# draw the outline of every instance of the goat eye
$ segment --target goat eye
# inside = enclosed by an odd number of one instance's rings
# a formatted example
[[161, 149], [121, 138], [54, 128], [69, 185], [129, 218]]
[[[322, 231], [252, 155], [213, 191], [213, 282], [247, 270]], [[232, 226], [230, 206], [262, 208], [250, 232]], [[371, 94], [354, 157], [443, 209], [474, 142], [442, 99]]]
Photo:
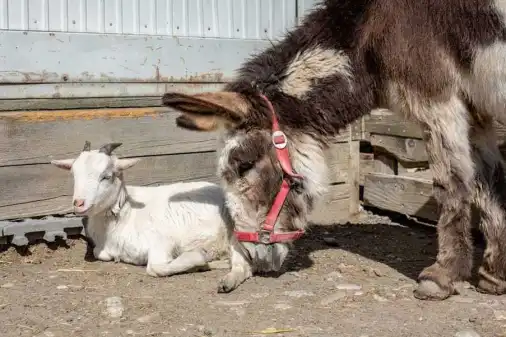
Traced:
[[108, 180], [112, 179], [113, 175], [111, 174], [107, 174], [102, 176], [102, 180]]
[[254, 166], [254, 163], [252, 162], [243, 162], [239, 164], [238, 168], [238, 172], [240, 176], [242, 176]]

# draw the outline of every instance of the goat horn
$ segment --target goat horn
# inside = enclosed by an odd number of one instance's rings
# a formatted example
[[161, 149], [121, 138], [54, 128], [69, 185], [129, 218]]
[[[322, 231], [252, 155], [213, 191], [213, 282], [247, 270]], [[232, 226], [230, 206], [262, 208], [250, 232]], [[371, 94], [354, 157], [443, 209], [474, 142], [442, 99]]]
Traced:
[[90, 151], [91, 145], [91, 143], [90, 142], [86, 140], [84, 146], [83, 150], [81, 151]]
[[103, 145], [99, 150], [99, 152], [109, 155], [111, 155], [114, 150], [118, 147], [122, 145], [122, 143], [110, 143]]

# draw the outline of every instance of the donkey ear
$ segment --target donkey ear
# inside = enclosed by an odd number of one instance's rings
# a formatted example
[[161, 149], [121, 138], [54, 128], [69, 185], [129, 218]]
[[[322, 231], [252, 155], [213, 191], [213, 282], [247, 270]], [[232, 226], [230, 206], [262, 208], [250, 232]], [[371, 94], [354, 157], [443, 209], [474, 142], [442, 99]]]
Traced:
[[53, 160], [52, 159], [51, 164], [59, 168], [66, 170], [70, 170], [75, 160], [76, 159], [63, 159], [61, 160]]
[[163, 105], [173, 108], [183, 113], [176, 120], [176, 124], [180, 127], [187, 129], [201, 131], [213, 131], [220, 127], [232, 127], [240, 123], [248, 114], [250, 110], [250, 105], [244, 96], [238, 93], [232, 92], [209, 92], [192, 95], [181, 94], [181, 93], [170, 92], [165, 94], [162, 99]]

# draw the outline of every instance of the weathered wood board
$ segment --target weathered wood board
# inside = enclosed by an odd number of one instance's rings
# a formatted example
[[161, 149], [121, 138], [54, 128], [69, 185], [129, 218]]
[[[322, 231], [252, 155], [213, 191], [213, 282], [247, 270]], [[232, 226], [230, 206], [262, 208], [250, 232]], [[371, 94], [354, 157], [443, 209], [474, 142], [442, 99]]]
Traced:
[[308, 221], [318, 224], [333, 224], [348, 219], [349, 215], [350, 195], [350, 185], [345, 183], [343, 184], [333, 185], [329, 187], [324, 199], [313, 211], [308, 218]]
[[436, 221], [439, 216], [437, 203], [432, 196], [432, 180], [425, 178], [374, 173], [370, 173], [365, 177], [364, 198], [364, 203], [367, 205], [400, 213]]

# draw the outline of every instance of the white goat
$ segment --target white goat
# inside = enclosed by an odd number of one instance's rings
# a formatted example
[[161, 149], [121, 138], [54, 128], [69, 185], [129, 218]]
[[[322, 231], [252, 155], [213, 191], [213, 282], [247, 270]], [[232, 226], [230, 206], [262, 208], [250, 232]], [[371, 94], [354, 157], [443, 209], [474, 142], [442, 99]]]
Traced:
[[178, 183], [153, 187], [129, 186], [124, 183], [122, 172], [137, 163], [139, 159], [120, 159], [110, 153], [122, 143], [106, 144], [98, 150], [90, 150], [90, 143], [86, 142], [83, 150], [77, 158], [51, 161], [53, 165], [63, 169], [72, 171], [74, 182], [73, 204], [76, 215], [88, 216], [87, 235], [94, 243], [93, 255], [101, 261], [121, 261], [136, 265], [147, 265], [146, 272], [152, 276], [167, 276], [191, 271], [228, 268], [228, 246], [232, 227], [225, 203], [225, 199], [222, 189], [217, 185], [207, 182], [196, 182]]

